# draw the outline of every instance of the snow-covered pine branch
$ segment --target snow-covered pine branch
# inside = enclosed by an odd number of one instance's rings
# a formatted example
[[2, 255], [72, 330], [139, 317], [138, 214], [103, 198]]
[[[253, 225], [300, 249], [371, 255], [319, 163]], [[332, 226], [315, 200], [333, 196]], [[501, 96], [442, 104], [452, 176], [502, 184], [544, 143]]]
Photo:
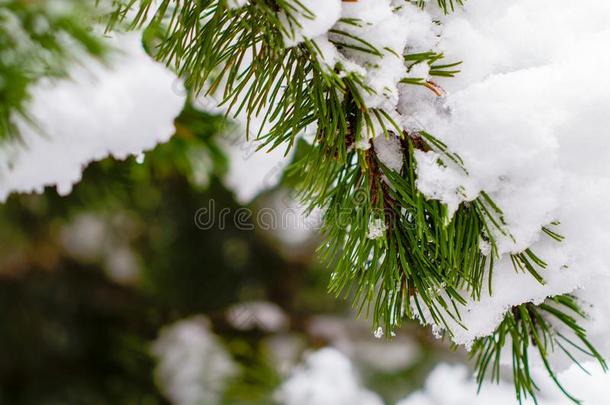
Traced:
[[589, 356], [605, 366], [607, 324], [602, 317], [610, 308], [605, 292], [609, 275], [610, 215], [604, 205], [610, 195], [608, 117], [610, 79], [602, 74], [610, 65], [610, 57], [601, 51], [610, 39], [607, 23], [610, 7], [604, 0], [556, 0], [493, 2], [486, 0], [453, 1], [359, 0], [257, 0], [221, 1], [119, 0], [110, 25], [125, 19], [135, 27], [153, 25], [161, 33], [153, 56], [169, 65], [183, 78], [189, 91], [244, 122], [247, 134], [266, 150], [291, 150], [306, 130], [315, 133], [307, 151], [289, 170], [300, 182], [301, 199], [311, 208], [323, 208], [325, 238], [321, 254], [332, 268], [331, 291], [351, 298], [358, 309], [372, 315], [372, 327], [390, 333], [407, 319], [416, 319], [473, 351], [481, 381], [487, 373], [498, 379], [501, 363], [512, 365], [518, 399], [537, 395], [530, 368], [537, 362], [554, 376], [556, 368]]
[[59, 0], [51, 2], [11, 1], [1, 3], [0, 15], [0, 201], [5, 201], [12, 192], [42, 192], [45, 186], [55, 186], [60, 194], [67, 194], [80, 179], [83, 169], [91, 162], [110, 156], [121, 159], [138, 155], [169, 139], [174, 132], [173, 121], [183, 107], [185, 94], [181, 83], [173, 73], [149, 57], [141, 46], [141, 33], [113, 34], [113, 38], [104, 38], [102, 25], [95, 22], [103, 10], [97, 10], [86, 1]]

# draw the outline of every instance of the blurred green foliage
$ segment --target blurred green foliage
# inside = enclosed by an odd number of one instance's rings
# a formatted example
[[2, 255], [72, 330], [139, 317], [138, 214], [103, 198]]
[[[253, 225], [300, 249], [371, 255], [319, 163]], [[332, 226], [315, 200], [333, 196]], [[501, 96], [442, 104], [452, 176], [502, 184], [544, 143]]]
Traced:
[[[243, 299], [293, 299], [280, 287], [302, 267], [291, 264], [254, 231], [236, 230], [229, 221], [226, 229], [203, 231], [194, 226], [194, 213], [213, 198], [220, 207], [239, 208], [229, 191], [223, 188], [217, 179], [226, 169], [226, 158], [213, 137], [226, 125], [224, 119], [202, 113], [188, 107], [176, 121], [177, 132], [172, 141], [147, 154], [142, 165], [133, 158], [120, 162], [109, 159], [91, 165], [85, 172], [81, 182], [68, 197], [61, 197], [51, 188], [42, 195], [13, 195], [0, 209], [0, 345], [5, 353], [0, 358], [0, 404], [129, 403], [164, 403], [153, 381], [154, 362], [148, 353], [148, 346], [162, 326], [193, 314], [206, 313], [227, 337], [243, 338], [241, 332], [232, 331], [223, 320], [222, 310]], [[62, 241], [66, 228], [84, 213], [104, 222], [112, 240], [102, 254], [92, 258], [74, 257]], [[126, 247], [136, 254], [138, 269], [137, 279], [122, 282], [113, 280], [103, 256], [113, 256]], [[269, 369], [256, 350], [257, 336], [250, 337], [237, 353], [259, 370]], [[245, 397], [237, 382], [230, 390], [235, 397]], [[245, 373], [246, 380], [263, 374]], [[292, 303], [282, 302], [288, 308]]]

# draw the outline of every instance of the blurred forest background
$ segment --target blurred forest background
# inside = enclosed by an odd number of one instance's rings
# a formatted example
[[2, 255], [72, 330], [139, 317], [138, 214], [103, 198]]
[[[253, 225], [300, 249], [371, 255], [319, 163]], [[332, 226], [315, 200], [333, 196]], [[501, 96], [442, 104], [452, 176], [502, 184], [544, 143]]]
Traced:
[[[363, 384], [391, 404], [421, 386], [429, 370], [439, 361], [459, 361], [463, 355], [453, 352], [416, 325], [404, 327], [392, 339], [376, 338], [367, 319], [357, 319], [348, 301], [330, 296], [325, 289], [331, 272], [316, 260], [315, 249], [319, 241], [315, 232], [285, 229], [279, 232], [254, 226], [254, 230], [239, 230], [228, 220], [226, 229], [199, 230], [194, 219], [196, 212], [214, 199], [217, 209], [241, 207], [221, 180], [229, 165], [225, 152], [218, 140], [226, 130], [225, 119], [187, 107], [176, 122], [177, 132], [170, 142], [141, 157], [120, 161], [109, 159], [90, 165], [81, 182], [68, 197], [59, 197], [53, 188], [40, 195], [14, 195], [0, 207], [0, 404], [264, 404], [273, 402], [273, 393], [306, 351], [331, 345], [352, 359]], [[290, 192], [290, 178], [283, 178], [280, 185], [259, 195], [247, 208], [257, 211], [265, 207], [276, 207]]]

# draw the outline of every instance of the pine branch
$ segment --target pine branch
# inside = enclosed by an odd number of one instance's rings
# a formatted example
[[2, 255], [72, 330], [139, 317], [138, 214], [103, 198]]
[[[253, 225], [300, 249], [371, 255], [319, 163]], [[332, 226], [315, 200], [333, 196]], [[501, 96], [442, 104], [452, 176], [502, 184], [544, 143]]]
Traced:
[[85, 54], [101, 57], [105, 50], [99, 38], [90, 29], [94, 16], [94, 7], [89, 1], [65, 0], [58, 2], [10, 0], [4, 0], [0, 12], [0, 48], [2, 52], [0, 59], [0, 139], [18, 135], [15, 119], [20, 117], [34, 125], [27, 112], [27, 104], [32, 86], [42, 78], [57, 78], [66, 77], [70, 65], [77, 62]]
[[[363, 100], [363, 93], [372, 92], [359, 73], [345, 69], [340, 62], [332, 68], [325, 66], [317, 44], [307, 39], [297, 46], [285, 48], [285, 38], [294, 38], [300, 15], [312, 17], [312, 13], [297, 2], [282, 0], [253, 0], [243, 8], [231, 9], [223, 2], [212, 0], [182, 2], [163, 0], [151, 20], [164, 33], [154, 55], [172, 66], [183, 76], [191, 89], [209, 95], [223, 88], [223, 103], [229, 114], [244, 112], [249, 119], [258, 116], [268, 106], [263, 121], [271, 124], [268, 132], [256, 134], [264, 148], [291, 147], [300, 133], [313, 122], [318, 126], [313, 151], [296, 166], [303, 179], [300, 185], [304, 201], [313, 206], [327, 209], [326, 227], [329, 250], [322, 250], [322, 256], [331, 261], [339, 257], [330, 290], [339, 294], [354, 288], [359, 307], [364, 308], [374, 301], [373, 323], [393, 330], [403, 317], [419, 316], [423, 320], [428, 320], [422, 309], [422, 304], [434, 322], [448, 326], [444, 313], [459, 324], [459, 304], [466, 302], [458, 291], [464, 291], [478, 300], [487, 274], [491, 285], [491, 275], [496, 248], [492, 230], [499, 230], [505, 234], [501, 211], [485, 193], [470, 207], [462, 206], [453, 219], [449, 218], [445, 207], [438, 202], [426, 200], [415, 185], [415, 147], [438, 150], [448, 159], [461, 166], [461, 159], [448, 151], [446, 146], [425, 131], [411, 136], [404, 133], [385, 111], [367, 108]], [[382, 166], [372, 151], [353, 151], [355, 141], [373, 137], [379, 126], [387, 136], [401, 136], [405, 144], [406, 173], [395, 173]], [[446, 77], [454, 76], [458, 63], [442, 64], [442, 54], [429, 52], [404, 56], [409, 64], [406, 73], [417, 63], [429, 63], [431, 74]], [[150, 17], [151, 0], [133, 0], [119, 4], [111, 20], [113, 24], [123, 19], [132, 8], [136, 8], [133, 26], [138, 26]], [[357, 40], [342, 30], [334, 30], [334, 44], [380, 56], [383, 52], [362, 40]], [[379, 219], [396, 221], [387, 227], [383, 242], [370, 241], [366, 236], [376, 210], [384, 213]], [[545, 266], [532, 252], [513, 256], [516, 269], [524, 269], [543, 282], [536, 268]], [[481, 236], [488, 237], [492, 246], [492, 255], [489, 259], [480, 253], [479, 244]], [[341, 227], [333, 211], [354, 214], [349, 228]], [[433, 84], [415, 78], [402, 82], [436, 88]], [[454, 6], [452, 2], [439, 1], [439, 5], [445, 12]], [[353, 201], [356, 196], [364, 196], [365, 204], [358, 208]], [[343, 21], [358, 26], [358, 20]], [[417, 309], [416, 314], [411, 313], [412, 302]], [[404, 210], [412, 214], [404, 220]], [[280, 20], [280, 13], [288, 23]]]
[[[573, 402], [579, 404], [579, 400], [574, 397], [563, 387], [551, 365], [548, 356], [555, 352], [563, 353], [573, 362], [586, 372], [572, 352], [574, 350], [598, 362], [604, 371], [608, 371], [606, 362], [589, 341], [585, 330], [578, 324], [578, 320], [586, 319], [586, 315], [582, 310], [575, 298], [569, 295], [562, 295], [547, 299], [543, 304], [537, 306], [530, 303], [522, 304], [511, 309], [492, 335], [477, 340], [472, 347], [471, 356], [475, 360], [479, 390], [488, 374], [493, 382], [499, 383], [501, 375], [500, 361], [503, 348], [508, 347], [512, 350], [512, 371], [517, 399], [521, 403], [529, 397], [536, 401], [536, 396], [539, 389], [530, 372], [530, 354], [537, 354], [549, 375], [561, 391]], [[569, 330], [571, 337], [558, 330]]]

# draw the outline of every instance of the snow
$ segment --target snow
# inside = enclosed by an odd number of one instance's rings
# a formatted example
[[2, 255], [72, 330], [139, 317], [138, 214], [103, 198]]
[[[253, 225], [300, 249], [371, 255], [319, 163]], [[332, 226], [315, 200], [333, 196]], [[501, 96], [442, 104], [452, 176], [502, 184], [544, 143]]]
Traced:
[[[445, 52], [448, 61], [463, 60], [462, 73], [455, 78], [438, 81], [448, 94], [442, 98], [431, 96], [425, 89], [407, 88], [401, 95], [400, 111], [404, 114], [411, 113], [410, 124], [415, 123], [443, 141], [464, 160], [468, 176], [445, 159], [443, 167], [435, 163], [439, 155], [418, 153], [418, 186], [428, 197], [441, 200], [454, 210], [461, 201], [473, 200], [484, 189], [503, 210], [507, 228], [515, 241], [496, 233], [499, 251], [505, 255], [494, 272], [493, 297], [485, 294], [480, 302], [469, 302], [464, 313], [464, 322], [468, 329], [456, 328], [456, 342], [468, 345], [474, 338], [491, 333], [509, 307], [524, 302], [540, 302], [547, 296], [573, 292], [584, 300], [585, 307], [592, 304], [590, 334], [609, 353], [603, 336], [608, 334], [608, 324], [602, 318], [610, 308], [603, 292], [608, 288], [610, 255], [608, 251], [610, 216], [605, 205], [610, 197], [610, 165], [607, 155], [610, 150], [610, 118], [607, 113], [610, 108], [610, 77], [594, 73], [610, 70], [610, 55], [600, 51], [610, 40], [610, 30], [606, 24], [610, 15], [610, 4], [597, 0], [578, 2], [541, 0], [535, 2], [520, 0], [500, 3], [472, 0], [460, 11], [444, 19], [439, 50]], [[549, 266], [542, 274], [547, 284], [541, 286], [528, 275], [515, 273], [507, 257], [508, 253], [521, 251], [530, 246]], [[554, 230], [567, 238], [559, 244], [543, 235], [540, 229], [554, 221], [562, 223]]]
[[401, 171], [403, 165], [404, 155], [398, 138], [394, 135], [386, 136], [382, 134], [373, 139], [373, 143], [377, 157], [387, 167], [397, 172]]
[[260, 141], [243, 139], [245, 130], [239, 134], [240, 140], [236, 141], [220, 140], [229, 162], [228, 172], [223, 179], [225, 186], [233, 191], [237, 201], [242, 204], [247, 204], [263, 191], [274, 188], [280, 183], [284, 171], [292, 160], [294, 149], [287, 154], [281, 146], [271, 151], [259, 150]]
[[236, 374], [237, 368], [232, 359], [222, 346], [216, 336], [211, 333], [209, 322], [204, 316], [197, 316], [179, 321], [162, 329], [159, 337], [152, 346], [152, 352], [157, 358], [159, 362], [155, 372], [156, 380], [162, 391], [174, 405], [220, 404], [222, 397], [222, 392], [226, 385], [228, 379]]
[[[386, 106], [389, 111], [396, 105], [398, 98], [397, 82], [404, 77], [405, 64], [400, 56], [406, 46], [408, 30], [407, 25], [393, 10], [389, 0], [363, 0], [356, 2], [343, 2], [342, 19], [359, 19], [360, 23], [356, 25], [341, 22], [337, 23], [337, 29], [363, 39], [379, 51], [380, 55], [346, 47], [341, 50], [344, 56], [354, 63], [364, 68], [366, 72], [366, 83], [374, 92], [361, 91], [366, 104], [370, 108]], [[346, 36], [338, 34], [334, 34], [330, 37], [341, 43], [362, 47], [362, 44]]]
[[367, 238], [373, 240], [380, 239], [384, 237], [386, 229], [386, 227], [383, 219], [379, 218], [371, 218], [369, 223], [368, 228]]
[[274, 399], [284, 405], [383, 405], [382, 401], [378, 395], [362, 387], [356, 378], [355, 371], [349, 359], [336, 349], [324, 348], [314, 352], [308, 353], [305, 357], [303, 364], [295, 368], [289, 378], [275, 392]]
[[411, 67], [409, 71], [406, 76], [407, 77], [412, 78], [416, 78], [424, 80], [428, 80], [430, 77], [429, 72], [430, 74], [430, 66], [428, 63], [424, 62], [420, 62]]
[[[499, 385], [488, 383], [483, 385], [481, 392], [477, 396], [477, 385], [466, 367], [462, 365], [441, 364], [430, 373], [423, 389], [398, 402], [397, 405], [515, 405], [516, 401], [514, 388], [510, 382], [501, 381]], [[575, 365], [559, 375], [559, 379], [569, 392], [582, 401], [582, 405], [595, 405], [607, 402], [610, 377], [594, 364], [584, 365], [590, 371], [591, 375], [586, 374]], [[553, 384], [543, 370], [538, 369], [533, 371], [533, 376], [539, 384], [541, 391], [538, 400], [538, 405], [564, 405], [570, 402]], [[525, 400], [522, 404], [529, 405], [534, 402]]]
[[[292, 372], [275, 393], [274, 399], [284, 405], [375, 405], [384, 403], [377, 394], [363, 387], [355, 377], [357, 370], [346, 356], [334, 348], [328, 347], [306, 354], [303, 363], [295, 367]], [[478, 395], [476, 382], [466, 365], [441, 363], [430, 372], [423, 387], [394, 404], [399, 405], [514, 405], [516, 401], [514, 387], [510, 381], [501, 380], [499, 384], [486, 382]], [[606, 403], [610, 378], [598, 365], [591, 363], [583, 363], [584, 367], [591, 375], [585, 373], [575, 365], [563, 372], [558, 374], [558, 378], [568, 391], [582, 401], [583, 405], [594, 405]], [[563, 405], [569, 402], [557, 388], [543, 368], [532, 368], [532, 376], [539, 386], [538, 405]], [[533, 401], [524, 400], [523, 405], [532, 405]]]
[[340, 17], [341, 13], [341, 0], [301, 0], [297, 1], [290, 1], [291, 8], [299, 11], [292, 12], [291, 16], [296, 19], [296, 23], [289, 20], [285, 13], [280, 13], [280, 19], [289, 35], [284, 35], [285, 46], [290, 47], [297, 45], [307, 39], [312, 39], [324, 34], [335, 24]]
[[138, 33], [117, 36], [111, 43], [120, 50], [111, 59], [109, 68], [96, 61], [88, 59], [82, 61], [82, 67], [74, 67], [70, 80], [40, 82], [33, 91], [33, 98], [28, 109], [40, 130], [24, 122], [20, 122], [21, 140], [10, 140], [0, 143], [0, 201], [4, 201], [13, 192], [41, 192], [45, 186], [56, 186], [58, 193], [64, 195], [70, 192], [74, 184], [80, 181], [83, 168], [90, 163], [111, 156], [121, 160], [151, 149], [159, 143], [166, 142], [174, 132], [173, 121], [182, 108], [185, 98], [178, 78], [161, 65], [151, 60], [143, 50]]
[[[306, 354], [303, 363], [295, 367], [292, 372], [275, 393], [274, 399], [284, 405], [375, 405], [384, 404], [377, 394], [363, 387], [356, 378], [356, 369], [347, 356], [333, 348], [328, 347]], [[427, 378], [424, 387], [394, 404], [401, 405], [513, 405], [516, 403], [514, 385], [509, 381], [502, 380], [498, 385], [487, 381], [477, 395], [477, 383], [466, 365], [441, 363], [434, 368]], [[596, 405], [606, 403], [610, 378], [598, 365], [591, 363], [583, 363], [584, 367], [591, 375], [585, 373], [575, 365], [563, 372], [558, 374], [558, 378], [567, 390], [585, 405]], [[532, 368], [532, 376], [539, 386], [538, 405], [564, 405], [569, 402], [542, 368]], [[532, 405], [533, 401], [524, 400], [523, 405]]]
[[479, 193], [481, 189], [472, 186], [472, 181], [469, 175], [459, 168], [452, 165], [451, 161], [447, 162], [440, 154], [433, 151], [425, 153], [416, 149], [415, 154], [417, 162], [418, 177], [416, 181], [418, 189], [426, 196], [431, 199], [435, 199], [444, 203], [447, 207], [451, 217], [459, 207], [462, 202], [474, 199]]

